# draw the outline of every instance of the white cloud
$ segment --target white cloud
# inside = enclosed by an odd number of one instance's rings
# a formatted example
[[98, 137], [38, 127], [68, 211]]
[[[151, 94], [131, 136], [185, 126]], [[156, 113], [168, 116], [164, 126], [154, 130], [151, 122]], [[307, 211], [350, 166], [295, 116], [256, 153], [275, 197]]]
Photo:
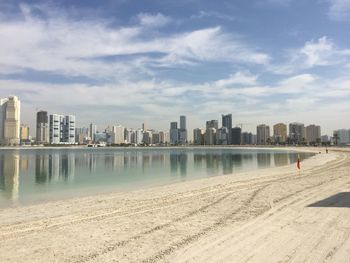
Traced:
[[350, 56], [350, 49], [342, 49], [337, 46], [331, 38], [324, 36], [316, 40], [307, 41], [301, 48], [287, 51], [288, 62], [277, 65], [273, 65], [268, 68], [273, 72], [277, 74], [292, 74], [296, 72], [321, 66], [328, 66], [344, 64], [348, 63]]
[[52, 7], [45, 6], [41, 11], [46, 14], [45, 18], [34, 16], [31, 5], [21, 4], [23, 18], [16, 21], [0, 21], [0, 58], [0, 73], [18, 72], [20, 70], [31, 70], [51, 72], [68, 76], [85, 76], [98, 79], [118, 79], [137, 74], [130, 73], [141, 72], [149, 74], [153, 66], [167, 67], [177, 65], [193, 66], [203, 62], [222, 61], [229, 63], [240, 63], [265, 64], [269, 59], [268, 55], [258, 52], [251, 48], [242, 41], [229, 34], [224, 33], [220, 27], [206, 28], [182, 33], [164, 34], [157, 32], [157, 37], [151, 37], [145, 28], [156, 30], [157, 26], [165, 25], [171, 19], [161, 14], [152, 15], [148, 14], [139, 14], [139, 23], [129, 27], [111, 27], [109, 21], [101, 20], [72, 20], [61, 10], [57, 11]]
[[328, 0], [330, 5], [329, 14], [329, 15], [331, 19], [340, 21], [341, 20], [349, 20], [350, 18], [350, 0]]
[[140, 13], [137, 17], [139, 21], [139, 22], [142, 26], [155, 28], [160, 27], [162, 27], [171, 22], [171, 18], [163, 15], [164, 14], [159, 13], [155, 14], [156, 15], [145, 13]]

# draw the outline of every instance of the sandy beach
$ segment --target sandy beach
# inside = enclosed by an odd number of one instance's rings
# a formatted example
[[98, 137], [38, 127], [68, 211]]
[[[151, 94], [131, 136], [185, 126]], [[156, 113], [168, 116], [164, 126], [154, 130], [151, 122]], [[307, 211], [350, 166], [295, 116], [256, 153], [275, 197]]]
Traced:
[[350, 149], [331, 149], [327, 155], [323, 149], [306, 149], [321, 153], [303, 161], [300, 176], [295, 165], [271, 168], [241, 173], [234, 176], [227, 175], [185, 182], [128, 192], [105, 194], [0, 210], [0, 262], [350, 262]]

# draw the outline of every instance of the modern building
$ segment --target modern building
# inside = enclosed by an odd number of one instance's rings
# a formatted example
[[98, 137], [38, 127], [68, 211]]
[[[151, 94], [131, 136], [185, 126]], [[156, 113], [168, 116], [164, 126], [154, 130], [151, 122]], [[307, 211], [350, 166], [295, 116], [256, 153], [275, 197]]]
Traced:
[[146, 130], [148, 131], [143, 131], [143, 143], [146, 145], [151, 145], [153, 144], [152, 139], [152, 134], [153, 134], [151, 130]]
[[76, 120], [74, 115], [67, 115], [67, 116], [56, 114], [51, 114], [49, 118], [49, 136], [50, 144], [75, 144], [75, 126]]
[[232, 130], [232, 114], [228, 114], [226, 115], [222, 115], [222, 127], [226, 127], [227, 128], [229, 132], [228, 139], [228, 144], [232, 144], [232, 138], [231, 134]]
[[334, 144], [339, 145], [349, 145], [350, 143], [350, 130], [348, 129], [338, 129], [340, 130], [335, 130], [333, 133], [333, 138]]
[[125, 136], [124, 127], [120, 125], [116, 125], [118, 126], [112, 126], [111, 133], [111, 144], [121, 144], [125, 143]]
[[289, 124], [289, 137], [290, 143], [296, 144], [305, 143], [306, 143], [305, 127], [304, 124], [295, 122]]
[[75, 133], [76, 143], [80, 144], [84, 144], [88, 143], [90, 139], [89, 138], [89, 130], [90, 129], [82, 127], [84, 128], [77, 128], [75, 129]]
[[221, 145], [228, 145], [229, 143], [229, 135], [230, 133], [227, 127], [222, 127], [216, 131], [216, 144]]
[[231, 129], [232, 140], [232, 144], [235, 145], [241, 145], [242, 138], [241, 137], [241, 129], [240, 127], [236, 127]]
[[242, 134], [242, 145], [249, 145], [253, 144], [253, 135], [252, 133], [244, 132]]
[[262, 124], [257, 126], [257, 144], [259, 145], [263, 145], [268, 144], [270, 137], [270, 129], [268, 125]]
[[36, 128], [36, 143], [39, 144], [48, 144], [49, 142], [49, 123], [48, 112], [46, 111], [39, 111], [38, 113], [37, 111]]
[[66, 115], [64, 119], [64, 124], [63, 128], [64, 132], [63, 131], [64, 141], [62, 142], [69, 144], [75, 144], [75, 122], [76, 124], [75, 116], [73, 115]]
[[216, 135], [217, 129], [213, 128], [207, 128], [205, 134], [205, 145], [215, 145], [216, 143]]
[[152, 135], [152, 144], [156, 144], [156, 145], [160, 144], [160, 133], [158, 132], [153, 132]]
[[169, 133], [167, 132], [161, 131], [160, 130], [159, 135], [160, 144], [164, 144], [169, 143]]
[[180, 128], [178, 132], [179, 132], [179, 144], [183, 144], [181, 145], [187, 144], [188, 140], [187, 139], [187, 135], [186, 120], [186, 116], [182, 116], [184, 115], [180, 116]]
[[30, 139], [29, 126], [25, 124], [22, 124], [20, 127], [20, 143], [22, 144], [26, 144], [30, 143]]
[[97, 126], [95, 124], [91, 123], [90, 122], [89, 132], [89, 136], [92, 142], [95, 142], [96, 140], [95, 135], [97, 132]]
[[143, 129], [139, 129], [135, 131], [135, 144], [138, 145], [142, 144], [143, 143], [143, 139], [144, 133]]
[[18, 145], [20, 142], [20, 100], [15, 96], [10, 96], [9, 98], [1, 99], [0, 102], [0, 140], [1, 144], [10, 145]]
[[278, 144], [283, 143], [285, 143], [287, 138], [287, 125], [283, 123], [278, 123], [273, 126], [273, 138], [274, 142]]
[[204, 143], [204, 130], [199, 128], [197, 128], [193, 130], [193, 144], [196, 145], [203, 145]]
[[218, 130], [218, 120], [209, 120], [211, 121], [207, 121], [206, 124], [206, 129], [213, 128], [216, 130]]
[[306, 133], [306, 140], [308, 144], [316, 143], [320, 143], [321, 141], [321, 127], [317, 125], [311, 124], [312, 125], [308, 125], [305, 129]]
[[170, 125], [170, 132], [169, 130], [170, 136], [170, 143], [175, 145], [179, 143], [179, 133], [178, 126], [177, 122], [171, 122]]

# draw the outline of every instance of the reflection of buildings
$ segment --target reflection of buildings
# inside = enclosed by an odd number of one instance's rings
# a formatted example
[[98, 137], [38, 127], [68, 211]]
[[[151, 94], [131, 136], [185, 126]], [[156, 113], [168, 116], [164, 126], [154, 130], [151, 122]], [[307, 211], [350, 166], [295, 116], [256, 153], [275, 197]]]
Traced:
[[281, 166], [288, 165], [288, 155], [285, 153], [276, 153], [272, 156], [274, 156], [274, 165], [277, 166]]
[[19, 184], [19, 156], [17, 155], [11, 155], [10, 154], [6, 155], [0, 156], [0, 187], [4, 192], [5, 197], [12, 200], [17, 200], [18, 198]]
[[51, 154], [45, 155], [37, 155], [35, 165], [35, 179], [36, 183], [41, 184], [48, 182], [48, 181], [73, 180], [75, 176], [75, 153], [64, 154], [58, 153], [60, 152], [56, 152]]
[[258, 167], [269, 167], [271, 164], [271, 154], [269, 153], [257, 153], [257, 159]]

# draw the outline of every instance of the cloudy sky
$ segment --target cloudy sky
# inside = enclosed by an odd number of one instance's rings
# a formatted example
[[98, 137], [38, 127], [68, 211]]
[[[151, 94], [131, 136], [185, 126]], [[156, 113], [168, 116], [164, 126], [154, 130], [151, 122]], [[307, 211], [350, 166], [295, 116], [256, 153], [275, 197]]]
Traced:
[[191, 0], [122, 0], [88, 1], [74, 0], [34, 1], [0, 0], [0, 98], [13, 94], [19, 96], [22, 102], [22, 122], [29, 123], [34, 131], [35, 111], [42, 108], [52, 113], [75, 114], [80, 127], [96, 122], [100, 130], [108, 125], [119, 123], [128, 127], [138, 128], [145, 120], [150, 128], [168, 129], [170, 121], [178, 120], [181, 113], [187, 116], [189, 128], [204, 127], [206, 119], [221, 119], [221, 113], [233, 113], [233, 125], [243, 123], [243, 130], [254, 131], [257, 124], [264, 123], [271, 125], [278, 122], [287, 123], [297, 121], [307, 124], [313, 123], [322, 125], [322, 134], [331, 134], [333, 129], [350, 128], [350, 0], [241, 0], [233, 1]]

